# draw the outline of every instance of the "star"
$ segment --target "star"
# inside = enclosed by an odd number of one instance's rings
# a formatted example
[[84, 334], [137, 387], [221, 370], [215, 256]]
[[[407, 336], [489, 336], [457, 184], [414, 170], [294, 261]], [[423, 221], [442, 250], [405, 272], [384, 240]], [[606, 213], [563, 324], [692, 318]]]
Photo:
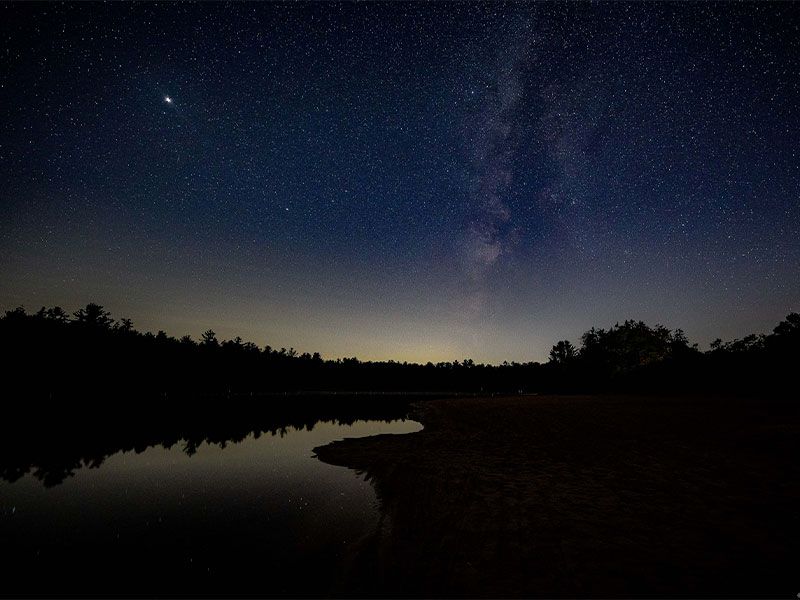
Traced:
[[164, 99], [167, 104], [171, 104], [173, 103], [173, 99], [169, 96], [165, 96]]

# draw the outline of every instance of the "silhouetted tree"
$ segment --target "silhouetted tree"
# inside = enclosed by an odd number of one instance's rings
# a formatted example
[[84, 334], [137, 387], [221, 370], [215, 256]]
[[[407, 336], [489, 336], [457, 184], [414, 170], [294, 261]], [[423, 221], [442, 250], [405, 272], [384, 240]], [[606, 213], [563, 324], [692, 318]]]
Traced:
[[201, 344], [208, 347], [217, 347], [219, 344], [214, 331], [209, 329], [201, 334]]
[[785, 358], [796, 357], [800, 351], [800, 314], [796, 313], [791, 313], [774, 328], [772, 335], [767, 337], [765, 341], [766, 347], [777, 355]]
[[76, 323], [87, 326], [100, 329], [109, 329], [113, 323], [109, 312], [105, 311], [102, 306], [94, 303], [89, 303], [85, 308], [77, 310], [74, 314]]
[[559, 365], [564, 365], [573, 360], [576, 356], [576, 351], [573, 345], [568, 340], [563, 340], [554, 345], [551, 350], [549, 356], [550, 362]]
[[128, 333], [133, 331], [133, 324], [131, 319], [125, 318], [121, 318], [117, 324], [117, 329], [124, 333]]
[[57, 306], [52, 308], [47, 309], [43, 306], [36, 315], [40, 318], [58, 323], [65, 323], [69, 322], [69, 316], [61, 307]]

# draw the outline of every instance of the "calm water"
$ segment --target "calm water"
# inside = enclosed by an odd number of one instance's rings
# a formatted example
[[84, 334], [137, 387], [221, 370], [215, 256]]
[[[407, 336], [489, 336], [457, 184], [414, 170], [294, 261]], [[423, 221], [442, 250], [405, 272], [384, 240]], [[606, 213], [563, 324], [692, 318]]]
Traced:
[[191, 455], [181, 441], [169, 448], [154, 445], [141, 452], [119, 452], [108, 457], [96, 468], [82, 466], [60, 483], [48, 487], [30, 472], [13, 482], [0, 481], [0, 538], [4, 547], [4, 589], [12, 593], [139, 594], [224, 594], [289, 595], [322, 594], [334, 589], [354, 545], [375, 527], [379, 516], [375, 495], [369, 483], [349, 469], [327, 465], [313, 457], [312, 448], [338, 439], [387, 433], [400, 434], [421, 430], [421, 424], [408, 420], [384, 421], [365, 420], [346, 425], [320, 421], [309, 428], [286, 428], [283, 432], [252, 434], [238, 443], [200, 444]]

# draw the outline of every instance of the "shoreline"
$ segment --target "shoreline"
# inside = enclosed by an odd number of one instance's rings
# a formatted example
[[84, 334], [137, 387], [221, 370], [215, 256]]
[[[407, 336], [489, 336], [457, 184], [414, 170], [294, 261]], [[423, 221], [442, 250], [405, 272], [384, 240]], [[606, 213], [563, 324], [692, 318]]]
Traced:
[[341, 587], [343, 595], [496, 597], [775, 596], [793, 595], [795, 559], [800, 553], [800, 525], [793, 509], [800, 503], [800, 470], [794, 457], [800, 455], [800, 413], [796, 403], [780, 400], [611, 396], [539, 396], [431, 400], [414, 404], [409, 417], [424, 424], [421, 432], [341, 440], [313, 450], [322, 462], [353, 469], [372, 482], [382, 513], [379, 529], [363, 543]]

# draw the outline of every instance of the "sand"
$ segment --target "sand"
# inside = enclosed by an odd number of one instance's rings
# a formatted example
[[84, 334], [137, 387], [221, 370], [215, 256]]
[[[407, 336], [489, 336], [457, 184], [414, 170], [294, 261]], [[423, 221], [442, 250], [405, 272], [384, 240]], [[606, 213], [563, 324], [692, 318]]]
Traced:
[[364, 541], [336, 590], [342, 595], [413, 596], [524, 597], [794, 597], [800, 590], [800, 412], [797, 401], [774, 399], [670, 398], [529, 396], [505, 398], [463, 398], [415, 403], [413, 416], [425, 426], [419, 433], [343, 440], [314, 450], [322, 461], [355, 469], [373, 482], [383, 515], [376, 531]]

